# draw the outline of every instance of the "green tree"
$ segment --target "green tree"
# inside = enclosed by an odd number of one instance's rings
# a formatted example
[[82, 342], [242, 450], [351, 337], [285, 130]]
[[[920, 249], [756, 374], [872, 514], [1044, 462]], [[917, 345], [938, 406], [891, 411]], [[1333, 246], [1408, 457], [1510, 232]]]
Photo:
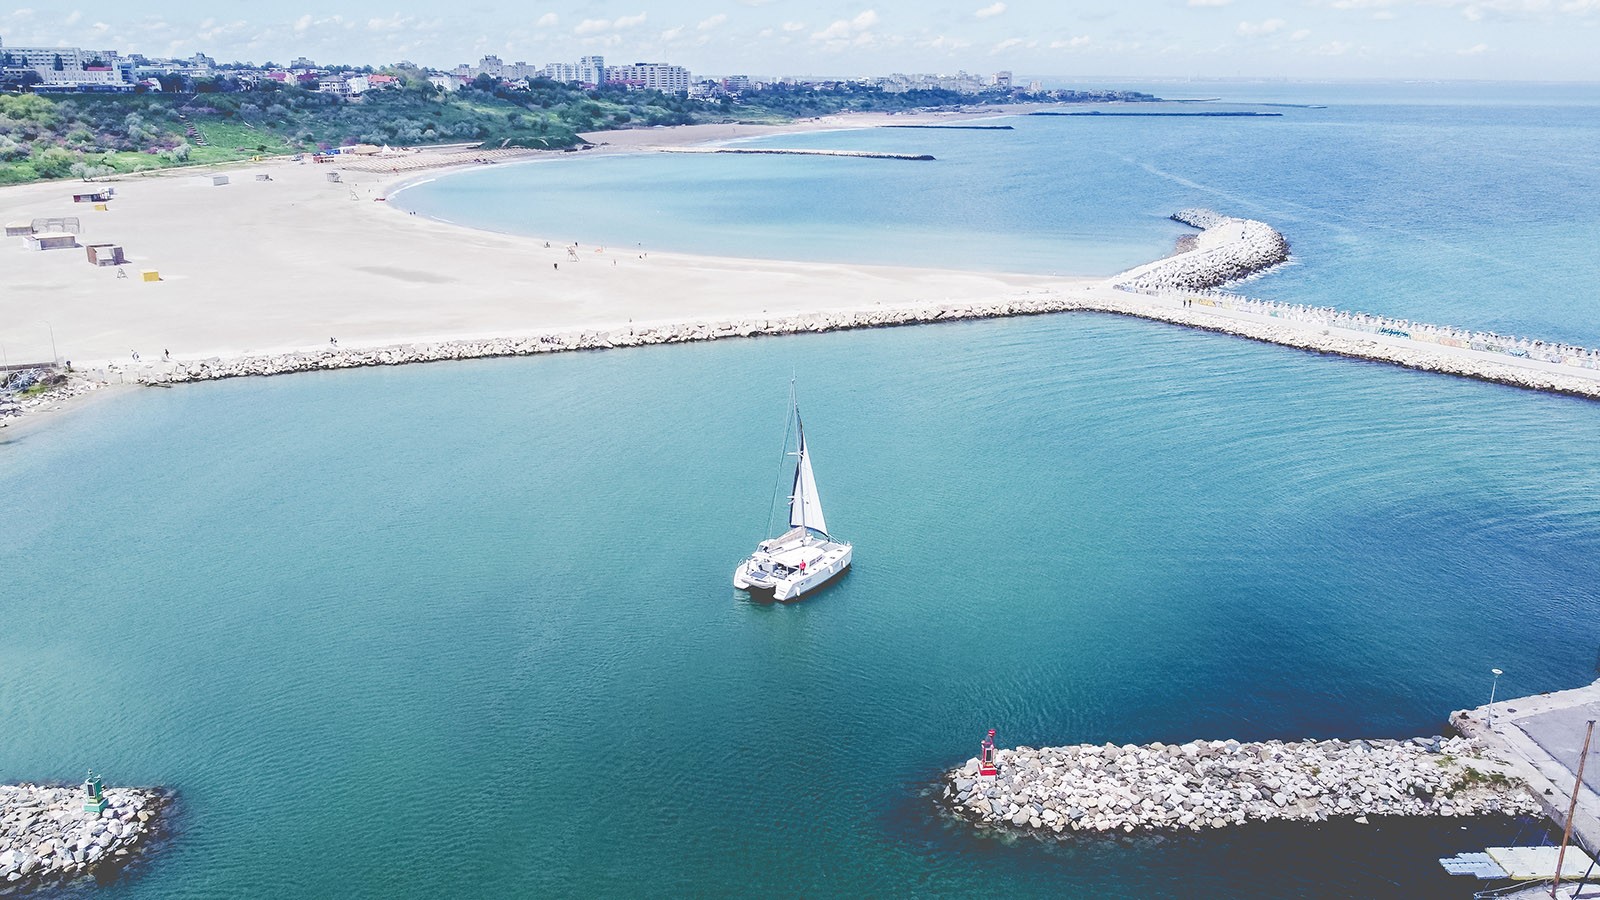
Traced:
[[50, 179], [66, 177], [72, 173], [72, 168], [77, 157], [66, 150], [58, 147], [51, 147], [33, 155], [31, 162], [34, 171], [42, 178]]

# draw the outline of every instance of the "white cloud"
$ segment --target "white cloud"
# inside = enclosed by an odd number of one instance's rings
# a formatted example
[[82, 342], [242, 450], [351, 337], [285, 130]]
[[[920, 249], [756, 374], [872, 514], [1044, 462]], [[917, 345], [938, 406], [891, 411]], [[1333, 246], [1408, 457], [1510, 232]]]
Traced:
[[802, 31], [806, 28], [805, 23], [797, 21], [788, 21], [783, 23], [782, 27], [783, 31], [791, 33]]
[[1022, 45], [1026, 42], [1021, 38], [1009, 38], [998, 43], [992, 48], [991, 53], [997, 54], [1014, 48]]
[[1086, 46], [1091, 42], [1091, 38], [1087, 35], [1080, 35], [1065, 39], [1061, 39], [1053, 41], [1048, 45], [1050, 49], [1077, 49]]
[[1396, 0], [1335, 0], [1330, 4], [1332, 8], [1344, 10], [1357, 10], [1386, 8], [1395, 5]]
[[81, 11], [75, 10], [67, 16], [64, 21], [64, 25], [71, 26], [75, 25], [82, 19], [82, 15]]
[[1287, 25], [1286, 21], [1280, 18], [1270, 18], [1257, 23], [1242, 21], [1237, 26], [1236, 31], [1238, 35], [1248, 37], [1264, 36], [1272, 34], [1281, 30]]
[[1473, 56], [1482, 55], [1490, 49], [1488, 45], [1484, 43], [1480, 43], [1471, 47], [1458, 50], [1457, 54], [1463, 56]]
[[1289, 36], [1290, 41], [1302, 41], [1311, 36], [1312, 32], [1310, 29], [1298, 29]]
[[685, 27], [680, 25], [666, 30], [660, 33], [659, 40], [663, 42], [672, 42], [681, 38], [685, 31]]
[[1003, 14], [1007, 9], [1006, 3], [997, 0], [997, 2], [979, 9], [974, 12], [975, 17], [982, 19], [994, 17]]
[[717, 13], [699, 22], [697, 26], [697, 30], [704, 31], [712, 30], [725, 23], [728, 19], [727, 14]]
[[944, 35], [939, 36], [919, 42], [916, 46], [937, 50], [958, 50], [967, 48], [972, 45], [972, 41], [961, 38], [954, 38]]
[[855, 38], [859, 40], [859, 34], [871, 28], [878, 20], [878, 15], [875, 10], [868, 9], [850, 19], [840, 19], [833, 22], [826, 28], [813, 34], [812, 39], [822, 41], [837, 41]]
[[1214, 8], [1227, 6], [1232, 4], [1235, 0], [1187, 0], [1188, 7], [1203, 8]]
[[1313, 51], [1316, 55], [1327, 56], [1342, 56], [1347, 54], [1353, 47], [1352, 43], [1340, 41], [1332, 41], [1318, 47]]
[[[573, 29], [573, 33], [580, 36], [599, 35], [609, 32], [627, 30], [643, 24], [647, 18], [647, 13], [642, 12], [636, 15], [619, 17], [613, 20], [600, 18], [584, 19]], [[606, 44], [615, 44], [616, 40], [607, 40]]]
[[559, 18], [555, 12], [547, 12], [540, 17], [535, 23], [536, 27], [545, 28], [557, 26], [559, 23]]
[[292, 27], [296, 33], [303, 33], [307, 31], [313, 23], [313, 17], [309, 14], [305, 14], [295, 21]]

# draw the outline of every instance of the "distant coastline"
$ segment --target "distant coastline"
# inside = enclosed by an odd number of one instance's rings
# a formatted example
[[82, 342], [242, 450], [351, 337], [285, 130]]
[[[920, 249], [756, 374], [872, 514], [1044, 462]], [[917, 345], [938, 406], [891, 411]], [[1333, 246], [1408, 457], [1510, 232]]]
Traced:
[[1039, 111], [1028, 114], [1035, 116], [1076, 117], [1145, 117], [1162, 118], [1195, 117], [1226, 118], [1283, 117], [1283, 113], [1269, 112], [1241, 111], [1164, 112], [1147, 112], [1090, 110], [1091, 111]]

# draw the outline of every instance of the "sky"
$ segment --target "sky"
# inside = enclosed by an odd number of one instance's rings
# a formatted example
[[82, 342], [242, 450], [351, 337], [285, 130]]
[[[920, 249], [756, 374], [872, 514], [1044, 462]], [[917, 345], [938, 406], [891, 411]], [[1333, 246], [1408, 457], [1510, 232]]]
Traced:
[[285, 62], [298, 55], [323, 63], [378, 65], [406, 60], [443, 69], [487, 55], [537, 64], [599, 53], [610, 63], [645, 61], [683, 64], [698, 76], [856, 75], [1014, 71], [1019, 79], [1078, 77], [1361, 79], [1452, 79], [1600, 81], [1600, 0], [1038, 0], [968, 0], [932, 5], [914, 0], [683, 0], [667, 3], [644, 0], [464, 0], [461, 6], [429, 0], [329, 0], [262, 4], [231, 0], [56, 0], [0, 12], [0, 42], [12, 46], [75, 46], [168, 57], [204, 52], [222, 61]]

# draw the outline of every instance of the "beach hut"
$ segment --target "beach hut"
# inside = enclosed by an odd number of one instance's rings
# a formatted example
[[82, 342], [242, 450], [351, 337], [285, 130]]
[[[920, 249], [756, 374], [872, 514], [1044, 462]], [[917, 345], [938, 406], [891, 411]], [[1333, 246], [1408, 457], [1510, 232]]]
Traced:
[[126, 260], [122, 246], [109, 243], [97, 243], [86, 246], [86, 256], [89, 263], [96, 266], [111, 266], [123, 264]]
[[229, 176], [225, 175], [213, 175], [211, 178], [211, 182], [213, 186], [220, 186], [229, 184]]
[[7, 237], [12, 237], [27, 236], [33, 234], [33, 229], [31, 223], [17, 222], [12, 222], [5, 225], [5, 233]]
[[31, 231], [35, 234], [46, 232], [67, 232], [75, 234], [81, 232], [81, 224], [78, 217], [46, 217], [36, 218], [31, 221]]
[[42, 233], [29, 235], [25, 239], [30, 249], [35, 250], [46, 250], [74, 248], [78, 246], [75, 235], [68, 233]]
[[25, 239], [30, 249], [37, 250], [70, 249], [78, 246], [75, 235], [68, 233], [41, 233], [28, 236]]

